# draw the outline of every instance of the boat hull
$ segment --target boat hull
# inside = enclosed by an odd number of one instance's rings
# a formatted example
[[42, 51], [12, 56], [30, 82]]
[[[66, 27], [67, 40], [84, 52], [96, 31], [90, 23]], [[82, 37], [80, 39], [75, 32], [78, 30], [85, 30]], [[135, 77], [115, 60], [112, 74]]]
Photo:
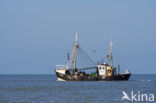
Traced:
[[58, 80], [65, 81], [125, 81], [129, 80], [131, 74], [130, 73], [128, 74], [119, 74], [111, 76], [93, 76], [95, 77], [87, 75], [83, 76], [79, 75], [75, 75], [69, 74], [71, 75], [67, 74], [63, 74], [58, 72], [56, 72], [56, 74], [58, 78]]

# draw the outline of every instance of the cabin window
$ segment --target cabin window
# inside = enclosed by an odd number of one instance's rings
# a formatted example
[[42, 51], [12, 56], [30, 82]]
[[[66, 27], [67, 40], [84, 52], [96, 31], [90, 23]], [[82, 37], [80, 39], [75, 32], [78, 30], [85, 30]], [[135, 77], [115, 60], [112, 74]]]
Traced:
[[99, 67], [99, 70], [101, 70], [101, 67]]
[[105, 69], [103, 66], [103, 71]]

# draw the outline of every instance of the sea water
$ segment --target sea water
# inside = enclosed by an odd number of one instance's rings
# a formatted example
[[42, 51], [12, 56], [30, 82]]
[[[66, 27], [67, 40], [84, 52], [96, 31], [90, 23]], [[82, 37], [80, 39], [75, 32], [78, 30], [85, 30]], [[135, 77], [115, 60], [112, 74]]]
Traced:
[[[57, 81], [57, 77], [54, 74], [50, 75], [0, 75], [0, 103], [129, 103], [128, 99], [123, 101], [120, 99], [124, 96], [122, 92], [124, 91], [130, 96], [131, 91], [147, 94], [152, 93], [155, 97], [156, 93], [156, 75], [133, 75], [131, 76], [129, 81], [105, 81], [101, 82], [97, 81], [91, 82], [84, 81], [86, 82], [63, 82]], [[152, 103], [156, 103], [155, 99]]]

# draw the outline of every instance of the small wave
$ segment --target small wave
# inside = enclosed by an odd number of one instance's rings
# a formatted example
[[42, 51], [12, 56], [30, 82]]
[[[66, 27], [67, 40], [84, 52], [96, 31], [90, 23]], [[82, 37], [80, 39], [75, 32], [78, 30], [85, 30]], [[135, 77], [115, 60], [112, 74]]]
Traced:
[[150, 82], [152, 80], [139, 80], [142, 81], [146, 81]]
[[97, 81], [100, 82], [107, 82], [105, 81]]
[[56, 80], [58, 82], [64, 82], [66, 81]]
[[139, 80], [142, 81], [146, 81], [144, 80]]

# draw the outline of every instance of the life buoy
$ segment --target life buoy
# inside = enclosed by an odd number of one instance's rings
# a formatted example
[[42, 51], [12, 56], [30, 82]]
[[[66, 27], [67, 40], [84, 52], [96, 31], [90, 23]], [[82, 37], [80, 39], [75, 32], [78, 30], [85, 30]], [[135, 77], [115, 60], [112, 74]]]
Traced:
[[108, 70], [109, 73], [111, 73], [111, 70]]
[[126, 76], [122, 75], [122, 79], [123, 78]]

